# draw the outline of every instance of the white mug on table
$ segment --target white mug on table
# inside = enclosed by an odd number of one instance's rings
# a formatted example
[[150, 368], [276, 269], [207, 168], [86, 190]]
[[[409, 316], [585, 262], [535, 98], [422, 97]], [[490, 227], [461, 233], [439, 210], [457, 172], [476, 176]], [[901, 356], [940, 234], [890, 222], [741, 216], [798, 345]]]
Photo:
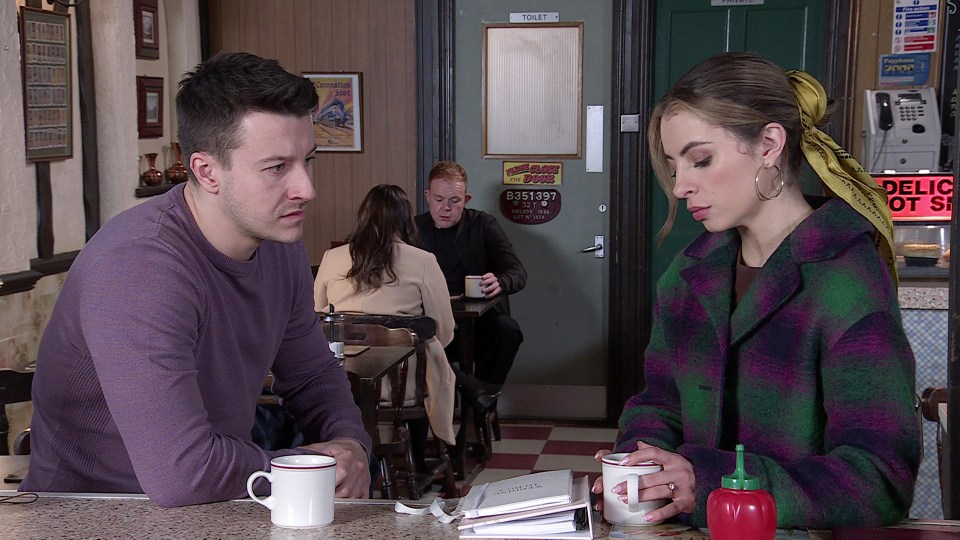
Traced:
[[[603, 518], [611, 524], [634, 526], [657, 525], [663, 521], [648, 522], [644, 520], [645, 514], [666, 505], [668, 500], [639, 501], [639, 495], [638, 482], [639, 476], [661, 471], [663, 466], [653, 462], [648, 462], [630, 466], [617, 464], [622, 460], [627, 457], [629, 453], [611, 453], [602, 457], [603, 497], [604, 501]], [[613, 487], [625, 481], [628, 498], [626, 503], [619, 500], [619, 495], [611, 491]]]
[[465, 286], [464, 290], [466, 298], [484, 298], [485, 296], [481, 284], [482, 276], [476, 275], [467, 275], [465, 278]]
[[[334, 515], [334, 495], [336, 483], [336, 461], [333, 457], [321, 455], [290, 455], [271, 459], [271, 472], [257, 471], [250, 475], [247, 482], [247, 492], [254, 501], [270, 509], [272, 523], [280, 527], [299, 528], [307, 528], [323, 526], [332, 522]], [[258, 477], [263, 477], [272, 483], [271, 496], [259, 499], [253, 492], [253, 483]]]

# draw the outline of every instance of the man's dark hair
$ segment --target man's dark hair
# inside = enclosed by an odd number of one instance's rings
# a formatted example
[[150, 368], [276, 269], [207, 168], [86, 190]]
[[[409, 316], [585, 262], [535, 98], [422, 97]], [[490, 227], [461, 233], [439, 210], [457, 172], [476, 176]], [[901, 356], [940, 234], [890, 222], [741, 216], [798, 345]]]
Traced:
[[[306, 116], [317, 106], [318, 96], [312, 82], [284, 70], [276, 60], [266, 59], [247, 53], [221, 53], [197, 66], [195, 70], [186, 74], [180, 82], [176, 102], [178, 125], [178, 136], [186, 163], [194, 152], [201, 151], [210, 153], [226, 167], [230, 167], [230, 152], [241, 145], [241, 122], [248, 113], [259, 112], [292, 116]], [[190, 170], [190, 179], [195, 178]]]

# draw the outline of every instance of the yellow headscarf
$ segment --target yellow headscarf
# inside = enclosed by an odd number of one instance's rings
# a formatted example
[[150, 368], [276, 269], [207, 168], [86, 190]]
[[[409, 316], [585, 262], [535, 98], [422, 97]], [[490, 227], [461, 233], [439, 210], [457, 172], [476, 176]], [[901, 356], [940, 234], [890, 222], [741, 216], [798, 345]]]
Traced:
[[824, 183], [831, 194], [841, 198], [872, 223], [876, 230], [874, 238], [881, 256], [888, 266], [895, 284], [899, 283], [894, 246], [892, 218], [888, 207], [886, 192], [856, 159], [816, 126], [825, 113], [827, 105], [826, 92], [817, 80], [805, 72], [793, 70], [785, 73], [793, 88], [799, 106], [802, 130], [801, 145], [807, 161]]

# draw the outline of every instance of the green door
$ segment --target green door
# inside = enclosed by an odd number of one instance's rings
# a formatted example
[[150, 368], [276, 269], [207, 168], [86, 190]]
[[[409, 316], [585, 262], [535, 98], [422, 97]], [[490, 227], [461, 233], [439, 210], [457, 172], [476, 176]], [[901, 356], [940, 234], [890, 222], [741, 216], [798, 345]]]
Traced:
[[[766, 0], [765, 4], [737, 7], [711, 6], [711, 0], [671, 0], [656, 2], [654, 95], [657, 100], [687, 71], [706, 57], [725, 51], [751, 51], [763, 54], [785, 69], [802, 69], [819, 78], [823, 62], [825, 9], [825, 0]], [[653, 287], [678, 252], [705, 230], [686, 212], [680, 211], [671, 232], [661, 247], [654, 244], [651, 273]], [[667, 213], [667, 199], [658, 185], [654, 190], [653, 213], [653, 234], [660, 230]]]

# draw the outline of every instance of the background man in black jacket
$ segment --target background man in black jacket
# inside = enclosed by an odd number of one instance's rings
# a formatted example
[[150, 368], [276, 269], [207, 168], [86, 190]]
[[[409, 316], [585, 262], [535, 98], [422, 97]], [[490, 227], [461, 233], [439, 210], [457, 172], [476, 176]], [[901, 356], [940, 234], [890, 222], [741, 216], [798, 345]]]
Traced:
[[[467, 192], [467, 174], [460, 165], [452, 161], [440, 161], [431, 170], [428, 179], [428, 188], [425, 192], [430, 211], [416, 217], [421, 241], [421, 248], [434, 253], [447, 281], [450, 294], [454, 296], [464, 293], [464, 278], [468, 275], [482, 275], [481, 288], [487, 298], [516, 293], [524, 288], [527, 278], [526, 272], [505, 233], [494, 217], [481, 211], [464, 208], [470, 196]], [[510, 316], [509, 302], [507, 297], [476, 322], [475, 376], [482, 381], [499, 387], [504, 383], [523, 338], [517, 322]], [[448, 357], [455, 358], [459, 346], [456, 340], [447, 347]]]

